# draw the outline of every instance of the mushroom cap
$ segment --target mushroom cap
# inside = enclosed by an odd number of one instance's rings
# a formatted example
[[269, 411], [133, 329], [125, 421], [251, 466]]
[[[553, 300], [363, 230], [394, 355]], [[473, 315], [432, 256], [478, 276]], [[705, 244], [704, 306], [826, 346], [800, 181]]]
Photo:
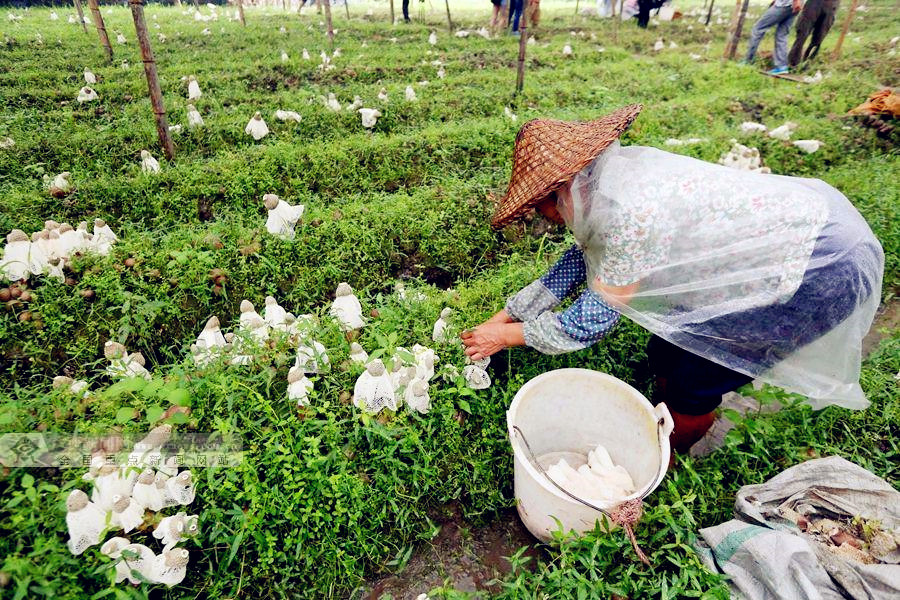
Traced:
[[60, 225], [59, 229], [59, 233], [63, 233], [74, 230], [72, 226], [68, 223], [64, 223]]
[[296, 366], [292, 366], [289, 370], [287, 379], [290, 384], [295, 383], [301, 380], [304, 376], [303, 371]]
[[88, 230], [87, 229], [88, 225], [87, 221], [80, 221], [78, 225], [77, 230], [84, 231]]
[[55, 376], [52, 381], [52, 387], [55, 389], [62, 387], [66, 387], [71, 385], [75, 381], [71, 378], [66, 376]]
[[354, 354], [358, 354], [359, 353], [364, 352], [364, 350], [360, 344], [356, 342], [352, 342], [350, 345], [350, 352]]
[[101, 546], [100, 551], [103, 554], [107, 556], [111, 556], [118, 553], [131, 542], [125, 538], [121, 537], [113, 537], [108, 540]]
[[186, 486], [191, 485], [192, 481], [192, 473], [188, 470], [184, 470], [179, 473], [176, 477], [176, 481], [180, 484]]
[[196, 81], [196, 80], [195, 76], [191, 75], [187, 77], [189, 82]]
[[441, 310], [440, 316], [442, 319], [446, 319], [450, 317], [452, 313], [453, 312], [451, 308], [447, 307]]
[[345, 282], [341, 282], [337, 287], [336, 292], [336, 296], [340, 297], [345, 296], [352, 295], [353, 291], [350, 285]]
[[277, 303], [274, 297], [272, 296], [267, 296], [265, 299], [265, 304], [266, 306], [277, 305]]
[[262, 120], [262, 117], [260, 111], [256, 111], [252, 118], [255, 120]]
[[109, 340], [104, 345], [104, 355], [107, 359], [122, 358], [126, 353], [126, 348], [120, 343]]
[[113, 502], [112, 506], [114, 512], [122, 512], [128, 508], [132, 500], [128, 497], [117, 494], [113, 496]]
[[141, 150], [140, 154], [142, 159], [145, 159], [152, 156], [150, 154], [147, 150]]
[[58, 240], [59, 238], [59, 232], [56, 228], [48, 233], [48, 239], [54, 240]]
[[66, 503], [67, 511], [71, 512], [78, 511], [84, 508], [88, 505], [89, 499], [87, 495], [84, 491], [76, 489], [71, 492], [67, 498]]
[[417, 396], [422, 396], [427, 392], [428, 388], [428, 384], [421, 380], [414, 380], [410, 386], [413, 394]]
[[220, 325], [219, 320], [217, 316], [212, 316], [207, 322], [204, 327], [204, 330], [210, 330], [219, 329]]
[[151, 469], [146, 469], [142, 471], [136, 482], [144, 485], [148, 485], [153, 483], [155, 479], [155, 472]]
[[13, 229], [7, 236], [7, 242], [28, 241], [29, 239], [28, 235], [24, 231], [17, 229]]
[[272, 210], [276, 208], [280, 199], [277, 195], [273, 194], [265, 194], [263, 197], [263, 201], [265, 206], [268, 210]]
[[189, 551], [183, 548], [175, 548], [171, 550], [163, 552], [165, 565], [170, 568], [179, 568], [187, 565], [189, 561]]
[[385, 365], [380, 359], [376, 359], [369, 363], [366, 369], [369, 374], [373, 376], [379, 376], [385, 374]]
[[142, 353], [138, 352], [133, 352], [129, 357], [130, 361], [134, 362], [142, 366], [146, 366], [146, 361]]
[[196, 112], [196, 109], [194, 105], [189, 103], [188, 105], [187, 103], [187, 110], [190, 112]]
[[245, 299], [240, 304], [240, 309], [241, 313], [252, 312], [255, 310], [254, 305], [250, 301]]
[[46, 220], [44, 223], [46, 229], [51, 230], [49, 229], [54, 229], [59, 227], [59, 223], [54, 220]]
[[102, 228], [107, 226], [106, 222], [102, 219], [98, 218], [95, 218], [94, 223], [94, 227], [97, 228]]

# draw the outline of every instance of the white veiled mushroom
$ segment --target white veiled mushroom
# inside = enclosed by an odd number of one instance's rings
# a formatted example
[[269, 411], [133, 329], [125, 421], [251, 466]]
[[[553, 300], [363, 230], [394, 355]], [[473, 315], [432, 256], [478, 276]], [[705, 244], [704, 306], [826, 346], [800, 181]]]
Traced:
[[4, 248], [3, 256], [0, 260], [0, 272], [2, 272], [5, 278], [11, 281], [17, 281], [21, 279], [27, 279], [30, 274], [30, 256], [32, 243], [23, 230], [14, 229], [7, 236], [7, 242]]
[[58, 15], [55, 11], [51, 11], [50, 15], [49, 16], [49, 20], [54, 21], [58, 20]]
[[263, 317], [267, 325], [271, 328], [277, 328], [285, 324], [287, 316], [287, 311], [282, 307], [281, 307], [273, 296], [267, 296], [265, 299], [265, 303]]
[[437, 37], [436, 32], [432, 31], [429, 36], [428, 41], [430, 45], [436, 45], [437, 43]]
[[296, 401], [298, 406], [309, 406], [308, 394], [313, 390], [314, 385], [312, 381], [308, 379], [302, 369], [296, 366], [292, 366], [288, 373], [288, 382], [287, 391], [288, 399]]
[[[127, 578], [131, 584], [136, 585], [143, 583], [143, 580], [154, 581], [153, 574], [153, 568], [155, 555], [151, 549], [142, 544], [133, 543], [127, 545], [120, 550], [121, 555], [124, 557], [124, 561], [127, 565]], [[133, 572], [137, 572], [143, 579], [136, 577]]]
[[823, 142], [816, 140], [797, 140], [792, 142], [793, 145], [797, 147], [810, 154], [818, 151], [823, 144]]
[[121, 529], [127, 534], [141, 525], [143, 521], [144, 507], [135, 502], [128, 496], [115, 495], [113, 499], [113, 503], [110, 521], [110, 526], [115, 529]]
[[382, 87], [379, 92], [377, 96], [378, 100], [382, 102], [388, 102], [389, 98], [386, 91], [386, 88]]
[[0, 140], [0, 149], [10, 149], [15, 147], [15, 141], [10, 137], [2, 137]]
[[198, 100], [202, 95], [199, 84], [194, 76], [192, 75], [188, 77], [188, 100], [193, 101]]
[[434, 342], [441, 343], [448, 341], [447, 335], [447, 331], [449, 324], [449, 319], [453, 312], [451, 308], [447, 307], [442, 310], [438, 319], [435, 323], [433, 327], [432, 339]]
[[376, 125], [378, 117], [382, 116], [382, 113], [378, 109], [365, 108], [361, 108], [357, 111], [361, 114], [361, 121], [364, 128], [371, 129]]
[[85, 67], [83, 74], [84, 79], [87, 85], [95, 85], [97, 82], [96, 77], [89, 68]]
[[124, 45], [127, 44], [127, 40], [124, 35], [120, 32], [116, 32], [116, 37], [117, 41], [120, 45]]
[[773, 138], [785, 141], [789, 140], [793, 132], [797, 129], [798, 125], [796, 123], [788, 121], [782, 125], [769, 131], [768, 135]]
[[182, 470], [177, 476], [169, 478], [165, 483], [164, 507], [179, 505], [187, 505], [193, 502], [195, 495], [192, 473], [188, 470]]
[[74, 380], [73, 378], [65, 376], [55, 376], [52, 381], [52, 388], [55, 389], [65, 388], [70, 394], [79, 395], [84, 398], [88, 397], [89, 393], [88, 388], [88, 382], [81, 380]]
[[405, 90], [405, 99], [410, 102], [417, 100], [416, 92], [412, 86], [408, 85]]
[[415, 363], [417, 374], [417, 378], [427, 382], [433, 378], [434, 374], [434, 366], [438, 359], [436, 353], [431, 349], [421, 345], [415, 344], [412, 349], [413, 354], [415, 358]]
[[159, 555], [154, 558], [151, 573], [151, 580], [157, 583], [165, 585], [169, 587], [180, 584], [186, 576], [186, 570], [189, 560], [189, 554], [188, 550], [181, 548], [174, 548], [170, 550], [165, 550]]
[[293, 111], [277, 110], [275, 113], [275, 118], [280, 121], [287, 121], [292, 120], [300, 124], [302, 118], [301, 115]]
[[740, 129], [742, 133], [748, 134], [753, 133], [763, 133], [767, 130], [766, 126], [760, 123], [748, 121], [744, 121], [740, 126]]
[[96, 92], [91, 87], [83, 86], [79, 91], [77, 97], [77, 101], [80, 103], [88, 102], [97, 100], [99, 97]]
[[118, 239], [118, 238], [104, 220], [98, 218], [94, 220], [94, 226], [90, 246], [93, 249], [102, 256], [107, 256], [112, 246]]
[[430, 409], [430, 398], [428, 392], [428, 384], [422, 380], [417, 378], [412, 380], [406, 388], [404, 395], [404, 400], [409, 408], [423, 414], [427, 413]]
[[138, 477], [132, 491], [132, 499], [145, 508], [155, 512], [163, 509], [164, 492], [156, 486], [155, 475], [153, 469], [145, 469]]
[[476, 35], [477, 34], [485, 39], [490, 39], [491, 37], [490, 32], [486, 27], [482, 27], [477, 30], [476, 31]]
[[468, 365], [463, 368], [463, 375], [469, 388], [476, 390], [487, 389], [491, 384], [490, 377], [485, 369], [473, 364], [472, 365]]
[[443, 66], [440, 66], [437, 71], [436, 76], [440, 79], [441, 79], [445, 78], [446, 74], [446, 72]]
[[254, 140], [258, 141], [266, 136], [269, 132], [269, 130], [259, 111], [257, 111], [249, 121], [245, 129], [245, 134], [252, 136]]
[[659, 51], [663, 50], [665, 46], [663, 41], [660, 37], [655, 43], [653, 47], [653, 50], [658, 52]]
[[327, 349], [319, 342], [314, 340], [310, 340], [298, 346], [297, 353], [295, 360], [295, 366], [303, 372], [309, 374], [315, 374], [320, 373], [329, 367], [330, 363], [330, 359], [327, 355]]
[[283, 62], [287, 62], [289, 61], [289, 57], [287, 53], [284, 51], [282, 51], [281, 54], [281, 61]]
[[360, 364], [366, 364], [369, 358], [368, 353], [364, 350], [362, 346], [356, 342], [352, 342], [350, 345], [350, 349], [349, 358], [354, 362]]
[[571, 57], [573, 53], [573, 51], [571, 45], [567, 44], [565, 44], [562, 50], [562, 55], [565, 57]]
[[67, 510], [66, 521], [69, 535], [68, 548], [73, 555], [80, 555], [89, 547], [100, 543], [100, 536], [106, 525], [106, 513], [88, 499], [87, 495], [81, 490], [75, 489], [67, 496], [66, 505]]
[[355, 112], [362, 107], [363, 103], [361, 96], [355, 95], [352, 103], [348, 104], [345, 108], [346, 111], [351, 112]]
[[187, 104], [187, 117], [188, 127], [191, 128], [199, 127], [204, 125], [204, 121], [201, 115], [197, 110], [193, 104]]
[[155, 174], [160, 172], [160, 163], [146, 150], [141, 150], [141, 168], [144, 173], [151, 174]]
[[268, 213], [266, 224], [266, 228], [269, 233], [286, 239], [293, 239], [295, 234], [294, 229], [301, 218], [305, 208], [303, 204], [291, 205], [274, 194], [267, 194], [263, 196], [263, 201]]
[[674, 49], [678, 48], [678, 46], [675, 41], [670, 41], [669, 46], [670, 49]]
[[74, 190], [74, 186], [71, 180], [71, 172], [65, 171], [56, 175], [53, 179], [48, 181], [48, 188], [51, 195], [56, 198], [61, 198], [71, 194]]
[[325, 102], [326, 107], [333, 111], [337, 112], [341, 110], [341, 106], [340, 102], [336, 99], [336, 95], [333, 93], [329, 93], [326, 101]]
[[514, 122], [517, 121], [517, 115], [507, 106], [508, 107], [504, 107], [504, 115], [512, 121]]
[[343, 330], [346, 331], [356, 330], [365, 326], [365, 322], [362, 318], [362, 308], [350, 285], [342, 281], [338, 286], [336, 290], [336, 297], [330, 309], [331, 316], [338, 320]]
[[303, 48], [302, 53], [302, 58], [307, 61], [311, 60], [311, 56], [306, 48]]
[[122, 537], [113, 537], [103, 543], [100, 549], [101, 554], [118, 561], [115, 566], [116, 574], [115, 583], [120, 583], [129, 577], [130, 573], [130, 568], [126, 560], [118, 560], [121, 556], [122, 550], [130, 544], [129, 540]]
[[[163, 551], [164, 552], [173, 548], [182, 540], [196, 532], [198, 519], [196, 515], [189, 516], [183, 512], [179, 512], [174, 515], [164, 517], [156, 526], [153, 532], [153, 537], [161, 541], [164, 546]], [[192, 527], [194, 528], [193, 533], [188, 529]]]
[[220, 353], [228, 346], [224, 336], [221, 331], [219, 320], [216, 316], [212, 316], [207, 322], [198, 337], [195, 343], [190, 348], [195, 364], [200, 367], [206, 366], [211, 362], [215, 360], [216, 356]]
[[397, 405], [393, 383], [381, 360], [377, 359], [371, 362], [355, 383], [353, 401], [356, 407], [370, 414], [376, 414], [385, 408], [396, 411]]

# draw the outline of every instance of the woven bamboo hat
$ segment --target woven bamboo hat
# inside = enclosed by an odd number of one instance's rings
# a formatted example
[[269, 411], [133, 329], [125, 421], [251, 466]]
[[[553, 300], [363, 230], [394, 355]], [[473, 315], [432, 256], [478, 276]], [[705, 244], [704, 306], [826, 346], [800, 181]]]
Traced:
[[491, 222], [493, 228], [498, 229], [523, 215], [569, 181], [621, 135], [631, 124], [643, 108], [642, 104], [631, 104], [598, 119], [587, 122], [572, 122], [544, 119], [533, 120], [524, 124], [516, 137], [511, 178], [507, 192], [497, 206]]

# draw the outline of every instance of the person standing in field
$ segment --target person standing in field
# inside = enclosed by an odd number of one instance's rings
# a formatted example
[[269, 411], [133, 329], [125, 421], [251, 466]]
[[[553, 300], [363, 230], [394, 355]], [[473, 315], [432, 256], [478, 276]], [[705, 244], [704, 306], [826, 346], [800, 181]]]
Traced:
[[[548, 220], [567, 227], [575, 242], [546, 274], [509, 298], [503, 310], [461, 336], [467, 357], [477, 361], [508, 347], [526, 346], [548, 355], [584, 349], [602, 340], [623, 315], [652, 333], [646, 352], [656, 382], [652, 402], [666, 404], [674, 420], [672, 447], [684, 453], [712, 426], [722, 395], [756, 379], [805, 396], [815, 410], [831, 404], [858, 409], [869, 405], [859, 382], [862, 340], [871, 325], [881, 299], [885, 252], [863, 218], [844, 194], [821, 180], [742, 171], [649, 147], [621, 145], [617, 140], [643, 108], [637, 103], [587, 123], [542, 119], [526, 122], [517, 135], [509, 186], [490, 223], [497, 230], [535, 210]], [[554, 311], [570, 295], [576, 298], [565, 310]]]
[[406, 23], [410, 23], [411, 21], [409, 15], [409, 4], [410, 0], [403, 0], [402, 5], [403, 18]]
[[744, 63], [749, 64], [753, 62], [758, 46], [768, 29], [775, 27], [774, 58], [774, 68], [770, 70], [769, 74], [775, 75], [788, 73], [788, 39], [790, 30], [796, 15], [803, 7], [803, 0], [775, 0], [758, 20], [752, 30]]
[[509, 4], [509, 8], [508, 25], [512, 23], [512, 35], [519, 36], [519, 24], [523, 9], [524, 0], [508, 0]]

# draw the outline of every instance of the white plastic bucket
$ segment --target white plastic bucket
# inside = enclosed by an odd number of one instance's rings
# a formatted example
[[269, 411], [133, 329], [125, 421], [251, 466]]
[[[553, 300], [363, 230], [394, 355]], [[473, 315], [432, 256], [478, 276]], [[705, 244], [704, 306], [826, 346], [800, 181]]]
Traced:
[[[669, 436], [673, 428], [672, 418], [664, 403], [654, 407], [642, 394], [626, 383], [610, 375], [592, 370], [571, 368], [550, 371], [533, 378], [518, 391], [507, 412], [508, 431], [514, 455], [514, 485], [518, 512], [524, 524], [535, 537], [548, 542], [561, 523], [563, 531], [582, 533], [592, 530], [602, 514], [566, 496], [535, 467], [516, 427], [524, 435], [533, 454], [544, 469], [564, 458], [575, 468], [585, 463], [588, 451], [603, 443], [614, 462], [624, 467], [632, 477], [637, 491], [624, 500], [644, 497], [655, 489], [665, 476], [670, 455]], [[596, 504], [600, 509], [611, 509], [614, 505]]]

